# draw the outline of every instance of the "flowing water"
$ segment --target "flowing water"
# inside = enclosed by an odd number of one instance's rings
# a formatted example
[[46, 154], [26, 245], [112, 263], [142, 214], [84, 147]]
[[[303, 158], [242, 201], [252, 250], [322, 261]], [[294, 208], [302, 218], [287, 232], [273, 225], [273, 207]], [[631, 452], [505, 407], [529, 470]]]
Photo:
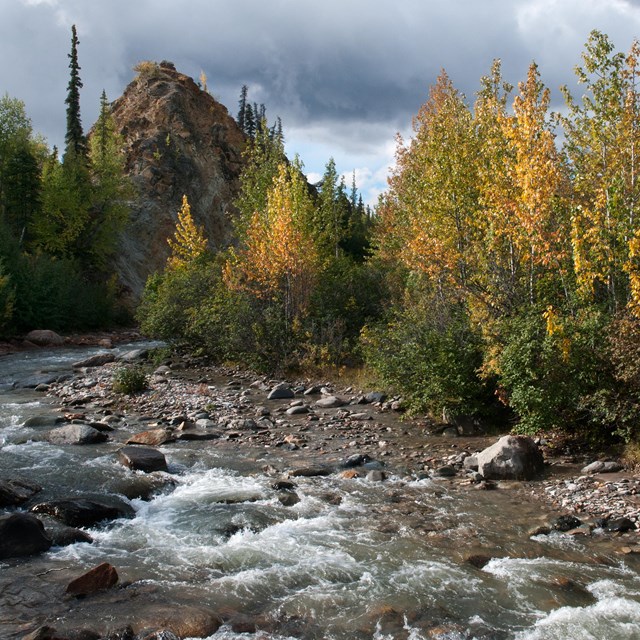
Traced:
[[[38, 557], [0, 561], [0, 638], [19, 638], [40, 623], [62, 628], [113, 629], [163, 608], [206, 607], [229, 621], [211, 639], [422, 639], [631, 639], [640, 638], [640, 563], [636, 556], [617, 556], [605, 534], [588, 540], [561, 534], [531, 538], [526, 533], [544, 517], [537, 502], [524, 500], [522, 491], [477, 492], [442, 482], [391, 477], [383, 483], [331, 477], [295, 478], [298, 503], [284, 507], [265, 467], [291, 468], [276, 450], [244, 451], [216, 442], [180, 442], [160, 447], [168, 461], [172, 482], [148, 500], [130, 498], [136, 516], [88, 530], [95, 542], [56, 547]], [[93, 446], [55, 446], [39, 439], [47, 427], [24, 427], [29, 416], [57, 416], [55, 401], [18, 384], [37, 374], [41, 380], [66, 374], [72, 363], [96, 350], [56, 350], [14, 354], [0, 359], [0, 475], [27, 478], [44, 487], [36, 500], [85, 495], [132, 495], [130, 488], [147, 479], [117, 463], [115, 453], [121, 444], [115, 441]], [[69, 579], [102, 562], [112, 563], [130, 587], [76, 600], [63, 596]], [[493, 557], [481, 569], [464, 560], [475, 553]], [[244, 630], [232, 621], [251, 622]]]

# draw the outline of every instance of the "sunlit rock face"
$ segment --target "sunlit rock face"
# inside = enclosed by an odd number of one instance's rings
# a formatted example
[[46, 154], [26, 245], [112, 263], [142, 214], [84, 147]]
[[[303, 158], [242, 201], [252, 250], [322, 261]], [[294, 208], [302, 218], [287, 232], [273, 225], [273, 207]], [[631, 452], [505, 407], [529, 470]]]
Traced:
[[169, 253], [167, 238], [173, 234], [183, 195], [187, 195], [196, 224], [203, 227], [212, 249], [224, 248], [231, 240], [233, 219], [237, 213], [232, 201], [237, 197], [245, 137], [225, 108], [187, 76], [176, 71], [174, 65], [165, 61], [159, 64], [148, 62], [138, 66], [140, 72], [112, 106], [116, 124], [125, 141], [126, 170], [134, 185], [136, 197], [132, 203], [130, 220], [121, 237], [115, 266], [121, 283], [133, 303], [139, 298], [147, 278], [152, 273], [163, 268]]

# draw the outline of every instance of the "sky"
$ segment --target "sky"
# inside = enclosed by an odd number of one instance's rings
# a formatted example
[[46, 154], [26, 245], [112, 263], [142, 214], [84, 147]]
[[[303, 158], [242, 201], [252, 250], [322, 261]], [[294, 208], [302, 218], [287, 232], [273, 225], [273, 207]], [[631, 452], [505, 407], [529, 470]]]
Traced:
[[50, 145], [62, 146], [65, 132], [65, 103], [72, 23], [77, 25], [82, 82], [81, 102], [83, 126], [88, 130], [97, 117], [100, 94], [104, 88], [110, 101], [118, 98], [135, 74], [133, 67], [142, 60], [170, 60], [180, 71], [197, 79], [204, 70], [209, 91], [236, 116], [241, 86], [248, 85], [250, 102], [265, 103], [270, 123], [278, 116], [282, 119], [288, 156], [300, 155], [310, 180], [318, 179], [332, 156], [350, 188], [353, 172], [365, 202], [373, 205], [386, 187], [386, 178], [394, 160], [397, 133], [410, 137], [412, 120], [442, 68], [472, 104], [482, 76], [488, 74], [493, 60], [501, 58], [504, 78], [514, 85], [525, 78], [529, 63], [536, 61], [543, 81], [552, 91], [552, 109], [562, 109], [561, 84], [574, 85], [574, 70], [591, 30], [596, 29], [608, 35], [619, 51], [626, 52], [634, 39], [640, 37], [640, 0], [0, 0], [0, 93], [23, 100], [35, 131], [45, 136]]

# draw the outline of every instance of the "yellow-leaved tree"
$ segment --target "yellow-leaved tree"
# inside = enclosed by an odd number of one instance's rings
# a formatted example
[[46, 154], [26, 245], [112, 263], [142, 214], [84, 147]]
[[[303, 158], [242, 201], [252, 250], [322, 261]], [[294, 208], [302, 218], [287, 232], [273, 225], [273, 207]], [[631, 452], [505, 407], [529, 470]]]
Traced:
[[186, 195], [183, 195], [182, 204], [181, 208], [178, 214], [178, 218], [173, 238], [167, 240], [171, 250], [171, 254], [168, 259], [167, 264], [168, 268], [177, 269], [192, 263], [206, 253], [208, 243], [202, 228], [197, 227], [192, 217], [189, 203]]

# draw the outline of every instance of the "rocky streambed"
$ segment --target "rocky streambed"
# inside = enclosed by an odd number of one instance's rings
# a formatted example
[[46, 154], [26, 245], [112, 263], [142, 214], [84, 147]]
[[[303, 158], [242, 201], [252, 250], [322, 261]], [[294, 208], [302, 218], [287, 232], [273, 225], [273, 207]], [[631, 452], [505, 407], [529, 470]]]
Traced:
[[[45, 544], [38, 554], [0, 559], [1, 637], [118, 638], [462, 638], [631, 637], [640, 632], [639, 479], [608, 464], [584, 470], [572, 460], [550, 459], [536, 480], [492, 479], [477, 455], [498, 439], [461, 428], [436, 429], [424, 421], [403, 419], [400, 399], [310, 380], [270, 380], [236, 370], [204, 367], [193, 361], [173, 361], [153, 368], [148, 391], [127, 397], [111, 391], [115, 370], [145, 355], [133, 346], [121, 354], [107, 349], [76, 354], [75, 367], [29, 376], [30, 391], [11, 379], [5, 394], [0, 495], [19, 496], [4, 503], [5, 516], [43, 521]], [[38, 540], [33, 521], [23, 523]]]

